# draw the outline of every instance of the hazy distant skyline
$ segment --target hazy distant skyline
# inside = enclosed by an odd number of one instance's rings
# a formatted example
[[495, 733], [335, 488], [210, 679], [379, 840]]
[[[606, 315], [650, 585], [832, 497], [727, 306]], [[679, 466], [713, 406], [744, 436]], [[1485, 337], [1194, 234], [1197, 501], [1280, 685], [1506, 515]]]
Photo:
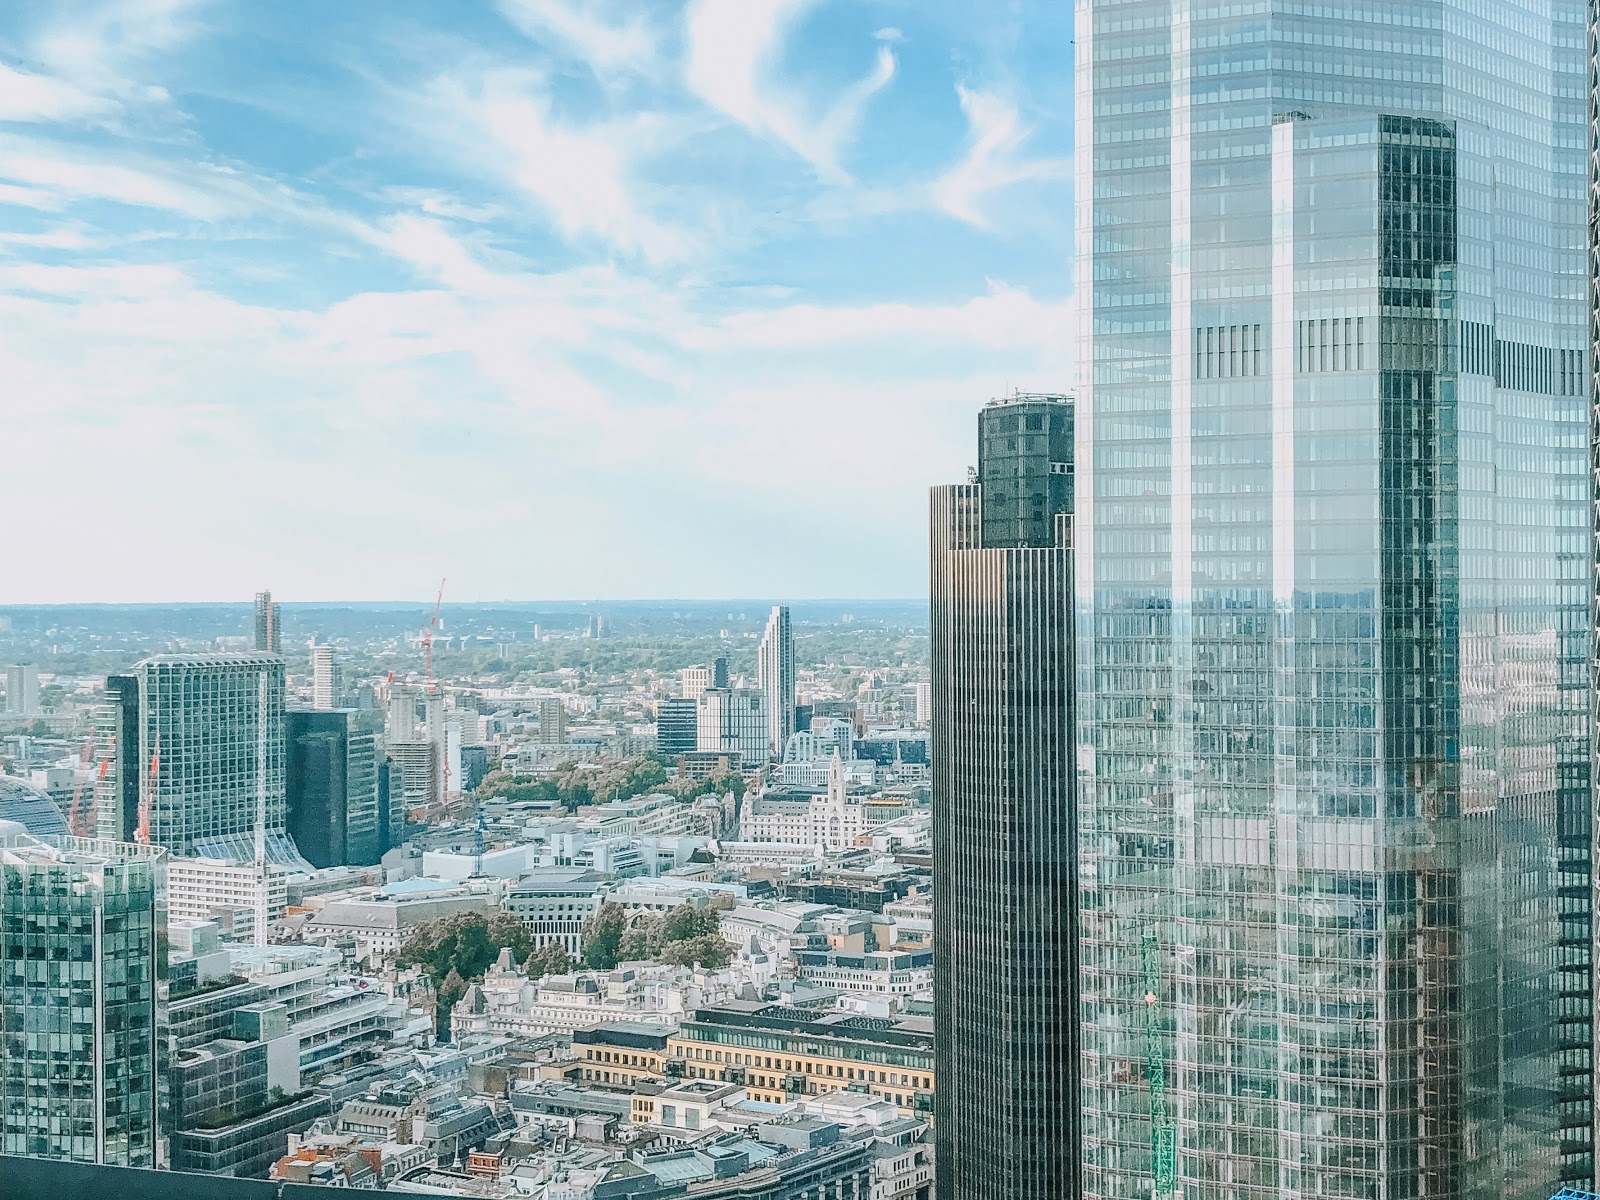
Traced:
[[1071, 4], [903, 0], [505, 0], [477, 3], [230, 4], [200, 0], [17, 1], [0, 8], [0, 330], [0, 511], [15, 516], [0, 603], [238, 600], [265, 586], [287, 601], [429, 597], [443, 575], [458, 602], [516, 597], [919, 596], [925, 593], [927, 486], [960, 476], [980, 402], [1010, 389], [1070, 388]]

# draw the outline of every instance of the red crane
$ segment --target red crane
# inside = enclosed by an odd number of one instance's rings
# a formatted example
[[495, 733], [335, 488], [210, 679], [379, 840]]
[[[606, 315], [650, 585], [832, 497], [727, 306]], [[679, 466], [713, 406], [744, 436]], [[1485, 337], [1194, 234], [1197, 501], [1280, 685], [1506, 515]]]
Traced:
[[[92, 792], [89, 815], [86, 823], [81, 812], [81, 800], [85, 779], [85, 773], [89, 766], [95, 743], [92, 733], [81, 749], [79, 767], [74, 773], [74, 785], [68, 818], [69, 831], [75, 836], [87, 836], [86, 831], [92, 832], [94, 811]], [[101, 775], [105, 774], [106, 760], [102, 760]]]
[[423, 627], [421, 633], [425, 656], [426, 683], [428, 692], [434, 692], [434, 681], [432, 657], [433, 634], [439, 623], [439, 615], [446, 580], [442, 578], [431, 617]]
[[148, 845], [150, 841], [150, 828], [151, 808], [156, 790], [160, 759], [160, 735], [158, 731], [155, 737], [153, 751], [150, 766], [148, 788], [142, 791], [138, 812], [138, 823], [135, 839], [138, 843]]

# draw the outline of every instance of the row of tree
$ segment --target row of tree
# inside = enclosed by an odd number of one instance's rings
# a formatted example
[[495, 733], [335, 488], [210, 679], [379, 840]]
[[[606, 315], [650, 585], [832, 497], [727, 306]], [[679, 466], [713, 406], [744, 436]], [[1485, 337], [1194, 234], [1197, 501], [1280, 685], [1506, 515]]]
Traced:
[[[436, 919], [415, 929], [402, 946], [396, 962], [401, 966], [420, 966], [433, 984], [438, 1000], [436, 1019], [440, 1037], [449, 1037], [450, 1011], [506, 949], [532, 981], [573, 970], [577, 965], [559, 941], [536, 947], [526, 926], [513, 913], [466, 911]], [[717, 911], [682, 905], [664, 914], [639, 913], [632, 916], [619, 904], [607, 901], [583, 924], [581, 966], [606, 971], [625, 961], [650, 961], [718, 970], [732, 960], [735, 948], [719, 934], [720, 918]]]
[[515, 800], [557, 802], [572, 811], [585, 804], [625, 800], [653, 792], [665, 792], [686, 800], [705, 794], [733, 791], [737, 797], [744, 795], [744, 777], [735, 770], [706, 780], [693, 781], [674, 775], [656, 755], [644, 755], [619, 762], [599, 765], [573, 763], [561, 765], [545, 776], [520, 776], [504, 771], [489, 772], [478, 785], [477, 794], [482, 798], [501, 797]]
[[631, 916], [618, 903], [606, 902], [584, 923], [582, 931], [582, 962], [591, 969], [608, 970], [622, 962], [651, 961], [718, 970], [732, 960], [735, 947], [720, 935], [720, 915], [714, 910], [681, 905], [664, 914], [638, 913]]
[[416, 928], [403, 945], [396, 962], [401, 966], [420, 965], [434, 986], [438, 1001], [436, 1017], [440, 1036], [448, 1037], [450, 1010], [463, 998], [470, 984], [481, 979], [503, 949], [510, 949], [513, 958], [532, 979], [570, 971], [574, 965], [564, 946], [557, 942], [536, 948], [526, 927], [513, 913], [466, 911], [436, 919]]

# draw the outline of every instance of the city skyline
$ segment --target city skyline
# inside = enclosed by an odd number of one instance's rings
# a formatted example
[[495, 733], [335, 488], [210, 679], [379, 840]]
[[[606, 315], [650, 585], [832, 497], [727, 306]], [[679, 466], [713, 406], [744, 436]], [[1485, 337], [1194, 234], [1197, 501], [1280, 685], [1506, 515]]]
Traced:
[[[1070, 13], [1039, 4], [979, 15], [959, 4], [698, 1], [649, 6], [517, 0], [469, 5], [300, 6], [294, 15], [180, 0], [103, 0], [94, 4], [9, 6], [0, 17], [0, 290], [12, 337], [0, 353], [14, 396], [7, 413], [13, 436], [61, 451], [74, 483], [65, 490], [55, 455], [17, 459], [0, 476], [0, 503], [15, 509], [46, 500], [73, 526], [106, 510], [207, 546], [205, 571], [153, 562], [126, 539], [5, 582], [3, 601], [229, 599], [270, 582], [284, 595], [353, 600], [426, 593], [444, 575], [457, 597], [707, 595], [756, 589], [788, 595], [916, 595], [927, 575], [917, 494], [964, 468], [966, 416], [973, 398], [1070, 386]], [[739, 564], [687, 557], [656, 529], [669, 463], [674, 506], [755, 550]], [[495, 553], [495, 530], [538, 529], [540, 561]], [[438, 481], [501, 474], [520, 483], [481, 497]], [[341, 497], [341, 521], [323, 519], [330, 483]], [[780, 479], [808, 479], [804, 506]]]

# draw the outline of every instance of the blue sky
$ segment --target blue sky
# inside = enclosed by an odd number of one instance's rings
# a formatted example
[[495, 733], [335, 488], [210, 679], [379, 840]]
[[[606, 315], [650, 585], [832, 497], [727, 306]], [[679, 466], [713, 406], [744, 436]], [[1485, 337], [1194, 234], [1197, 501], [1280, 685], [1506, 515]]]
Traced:
[[265, 586], [286, 600], [420, 598], [448, 575], [454, 599], [919, 595], [925, 590], [926, 487], [963, 477], [980, 402], [1011, 389], [1066, 390], [1071, 377], [1071, 4], [1064, 0], [212, 0], [5, 0], [0, 18], [0, 511], [9, 515], [0, 602], [240, 599]]

